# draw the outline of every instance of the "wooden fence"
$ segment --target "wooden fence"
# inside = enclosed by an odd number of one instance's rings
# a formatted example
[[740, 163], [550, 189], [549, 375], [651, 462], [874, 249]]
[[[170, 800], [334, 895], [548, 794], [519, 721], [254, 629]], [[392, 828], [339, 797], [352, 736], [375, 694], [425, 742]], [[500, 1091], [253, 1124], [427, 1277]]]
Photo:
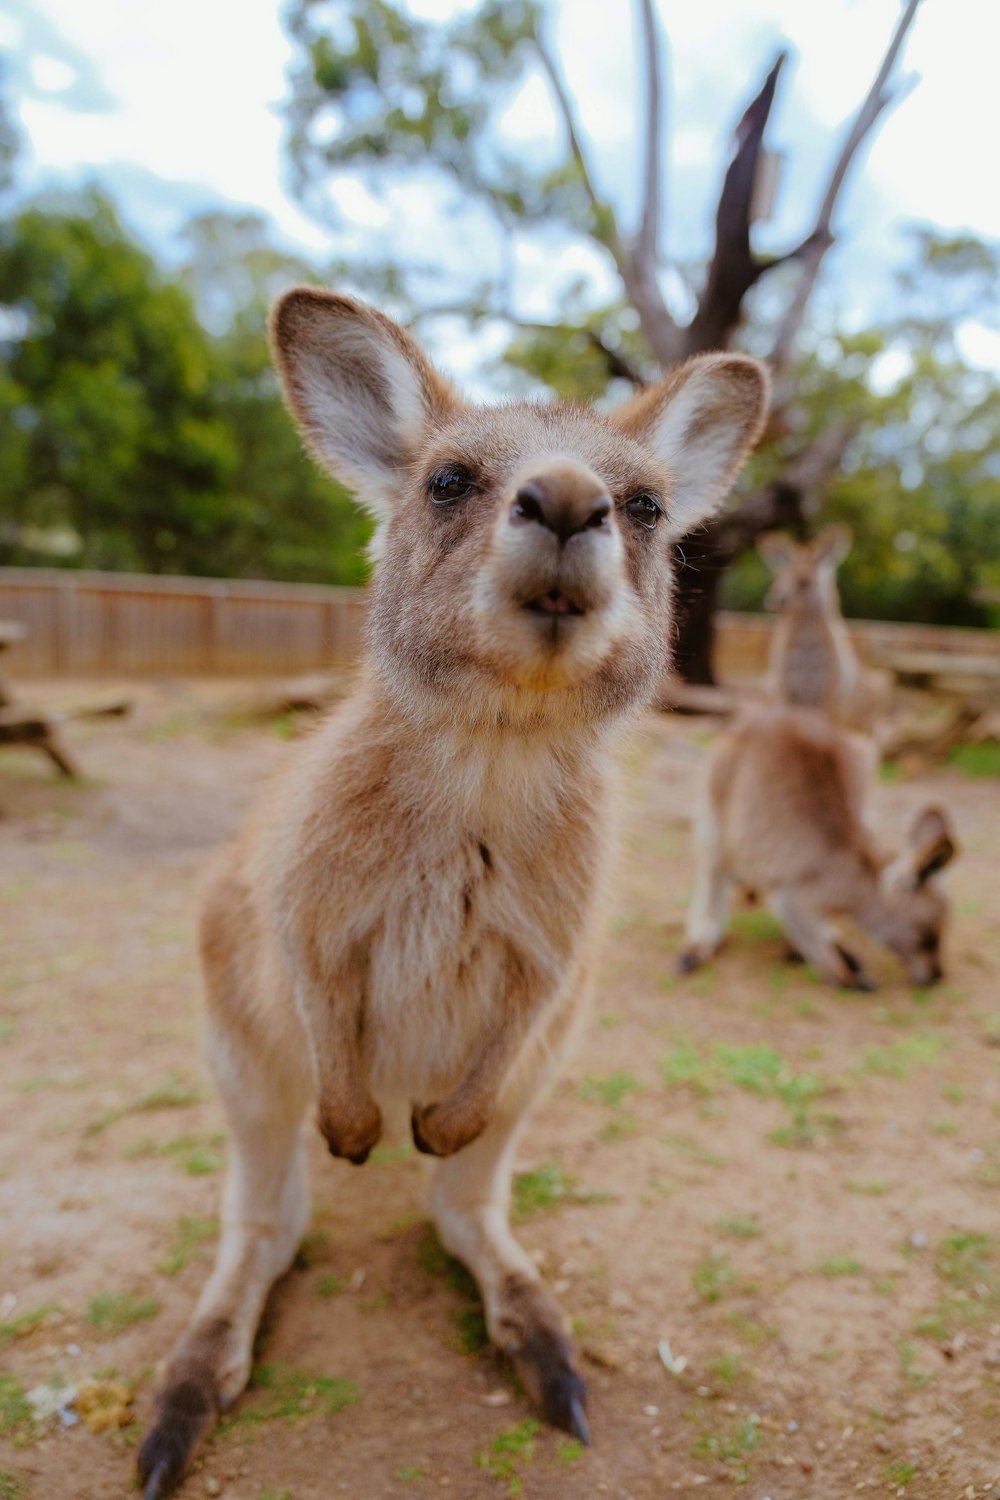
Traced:
[[[292, 673], [353, 662], [361, 647], [365, 606], [364, 590], [278, 583], [130, 575], [54, 570], [0, 568], [0, 619], [22, 620], [29, 632], [4, 659], [3, 668], [14, 676], [235, 675]], [[852, 636], [865, 658], [886, 660], [896, 653], [926, 651], [993, 656], [1000, 654], [1000, 633], [878, 622], [850, 622]], [[759, 676], [765, 668], [772, 621], [766, 616], [723, 614], [719, 621], [717, 664], [721, 678], [736, 680]]]

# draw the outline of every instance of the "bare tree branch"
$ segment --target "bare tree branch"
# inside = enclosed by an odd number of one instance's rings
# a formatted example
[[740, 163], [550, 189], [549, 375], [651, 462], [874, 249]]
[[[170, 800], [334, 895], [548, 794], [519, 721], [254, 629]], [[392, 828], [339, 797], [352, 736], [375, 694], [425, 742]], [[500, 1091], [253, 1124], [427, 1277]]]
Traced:
[[595, 237], [611, 252], [620, 271], [624, 257], [620, 237], [612, 208], [597, 192], [577, 125], [571, 100], [553, 56], [536, 30], [532, 39], [549, 83], [564, 124], [572, 157], [577, 167], [593, 213]]
[[858, 111], [836, 159], [821, 202], [814, 228], [795, 254], [801, 263], [799, 280], [776, 337], [771, 357], [772, 370], [775, 382], [775, 402], [780, 405], [788, 396], [787, 384], [796, 338], [824, 256], [833, 242], [832, 217], [847, 175], [859, 149], [886, 107], [903, 96], [902, 90], [894, 97], [886, 91], [886, 85], [905, 37], [914, 19], [921, 0], [907, 0], [870, 90]]
[[646, 383], [645, 378], [620, 350], [608, 345], [595, 330], [589, 328], [584, 330], [588, 339], [594, 348], [598, 350], [605, 360], [609, 374], [613, 378], [626, 379], [637, 388], [643, 388]]
[[749, 103], [735, 131], [736, 151], [724, 179], [716, 215], [716, 246], [695, 316], [687, 330], [687, 353], [694, 353], [726, 346], [739, 321], [743, 298], [763, 272], [771, 268], [776, 262], [756, 260], [750, 246], [751, 211], [762, 141], [774, 101], [775, 89], [787, 54], [779, 53], [755, 98]]
[[656, 23], [652, 0], [638, 0], [643, 27], [646, 70], [646, 107], [645, 162], [642, 217], [634, 248], [635, 259], [651, 269], [657, 266], [661, 207], [662, 177], [662, 79]]

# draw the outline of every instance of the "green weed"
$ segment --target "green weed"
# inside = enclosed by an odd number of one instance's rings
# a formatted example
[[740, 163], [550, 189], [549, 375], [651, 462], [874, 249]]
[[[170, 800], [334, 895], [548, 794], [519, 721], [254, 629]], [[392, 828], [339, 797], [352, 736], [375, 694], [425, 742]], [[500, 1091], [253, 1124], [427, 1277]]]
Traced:
[[848, 1253], [832, 1256], [817, 1264], [813, 1269], [818, 1273], [828, 1277], [838, 1277], [859, 1274], [863, 1269], [862, 1263], [853, 1255]]
[[863, 1055], [860, 1071], [884, 1077], [907, 1078], [914, 1068], [932, 1065], [940, 1058], [944, 1045], [941, 1037], [935, 1032], [923, 1031], [895, 1039], [887, 1045], [868, 1047]]
[[750, 1216], [718, 1219], [715, 1224], [716, 1230], [721, 1234], [731, 1238], [746, 1239], [758, 1237], [763, 1232], [757, 1218]]
[[184, 1215], [178, 1220], [171, 1243], [163, 1257], [156, 1264], [156, 1269], [164, 1275], [175, 1275], [188, 1266], [198, 1255], [202, 1244], [218, 1234], [218, 1218]]
[[27, 1336], [35, 1330], [61, 1316], [61, 1309], [55, 1304], [45, 1304], [25, 1312], [15, 1318], [0, 1324], [0, 1351], [16, 1341]]
[[642, 1091], [642, 1084], [636, 1076], [629, 1072], [620, 1072], [600, 1078], [592, 1076], [585, 1077], [578, 1083], [576, 1091], [579, 1098], [589, 1102], [599, 1102], [613, 1109], [618, 1109], [626, 1097]]
[[38, 1434], [33, 1409], [20, 1383], [14, 1376], [0, 1373], [0, 1435], [8, 1438], [18, 1447], [24, 1446], [33, 1441]]
[[521, 1470], [533, 1460], [536, 1434], [541, 1430], [541, 1424], [533, 1419], [527, 1419], [495, 1437], [489, 1450], [478, 1454], [476, 1460], [477, 1466], [483, 1469], [495, 1480], [506, 1484], [508, 1496], [522, 1495], [524, 1489]]
[[692, 1283], [696, 1294], [709, 1304], [713, 1304], [720, 1300], [725, 1291], [730, 1290], [737, 1279], [737, 1273], [725, 1258], [716, 1252], [708, 1252], [698, 1263], [692, 1275]]
[[132, 1289], [122, 1292], [105, 1292], [97, 1294], [88, 1301], [85, 1314], [87, 1320], [97, 1333], [109, 1338], [116, 1337], [138, 1322], [156, 1316], [160, 1310], [160, 1304], [155, 1298], [143, 1297]]
[[275, 1361], [256, 1366], [251, 1373], [248, 1387], [253, 1399], [237, 1416], [220, 1425], [220, 1432], [226, 1433], [236, 1426], [251, 1425], [274, 1420], [292, 1421], [307, 1417], [334, 1415], [358, 1403], [362, 1394], [359, 1386], [353, 1380], [319, 1376]]
[[977, 744], [965, 744], [957, 746], [952, 750], [949, 759], [953, 766], [967, 776], [976, 778], [1000, 776], [1000, 744], [994, 741], [985, 741]]

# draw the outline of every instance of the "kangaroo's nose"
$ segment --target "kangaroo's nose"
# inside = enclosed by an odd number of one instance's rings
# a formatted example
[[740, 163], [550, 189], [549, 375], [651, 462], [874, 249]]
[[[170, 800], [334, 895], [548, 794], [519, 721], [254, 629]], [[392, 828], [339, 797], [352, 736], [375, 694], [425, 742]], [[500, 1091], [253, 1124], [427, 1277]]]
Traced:
[[611, 497], [595, 488], [568, 486], [540, 478], [525, 482], [517, 490], [510, 512], [511, 525], [538, 524], [555, 534], [563, 544], [573, 536], [587, 530], [610, 531]]

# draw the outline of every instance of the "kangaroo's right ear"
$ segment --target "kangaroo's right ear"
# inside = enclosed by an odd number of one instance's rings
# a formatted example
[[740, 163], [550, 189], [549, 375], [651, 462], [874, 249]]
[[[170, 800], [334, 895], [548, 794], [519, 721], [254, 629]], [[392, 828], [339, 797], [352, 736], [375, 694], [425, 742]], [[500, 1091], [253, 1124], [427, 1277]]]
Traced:
[[313, 456], [383, 521], [392, 513], [404, 472], [429, 426], [457, 409], [460, 401], [450, 384], [436, 372], [411, 337], [395, 322], [362, 302], [317, 288], [299, 287], [288, 292], [276, 303], [271, 322], [272, 347], [288, 404]]
[[757, 552], [773, 573], [778, 573], [793, 563], [801, 549], [793, 539], [780, 532], [768, 532], [759, 537], [756, 543]]
[[824, 564], [834, 571], [850, 552], [853, 539], [851, 531], [846, 526], [832, 525], [823, 529], [813, 540], [811, 546], [814, 561], [819, 564]]

